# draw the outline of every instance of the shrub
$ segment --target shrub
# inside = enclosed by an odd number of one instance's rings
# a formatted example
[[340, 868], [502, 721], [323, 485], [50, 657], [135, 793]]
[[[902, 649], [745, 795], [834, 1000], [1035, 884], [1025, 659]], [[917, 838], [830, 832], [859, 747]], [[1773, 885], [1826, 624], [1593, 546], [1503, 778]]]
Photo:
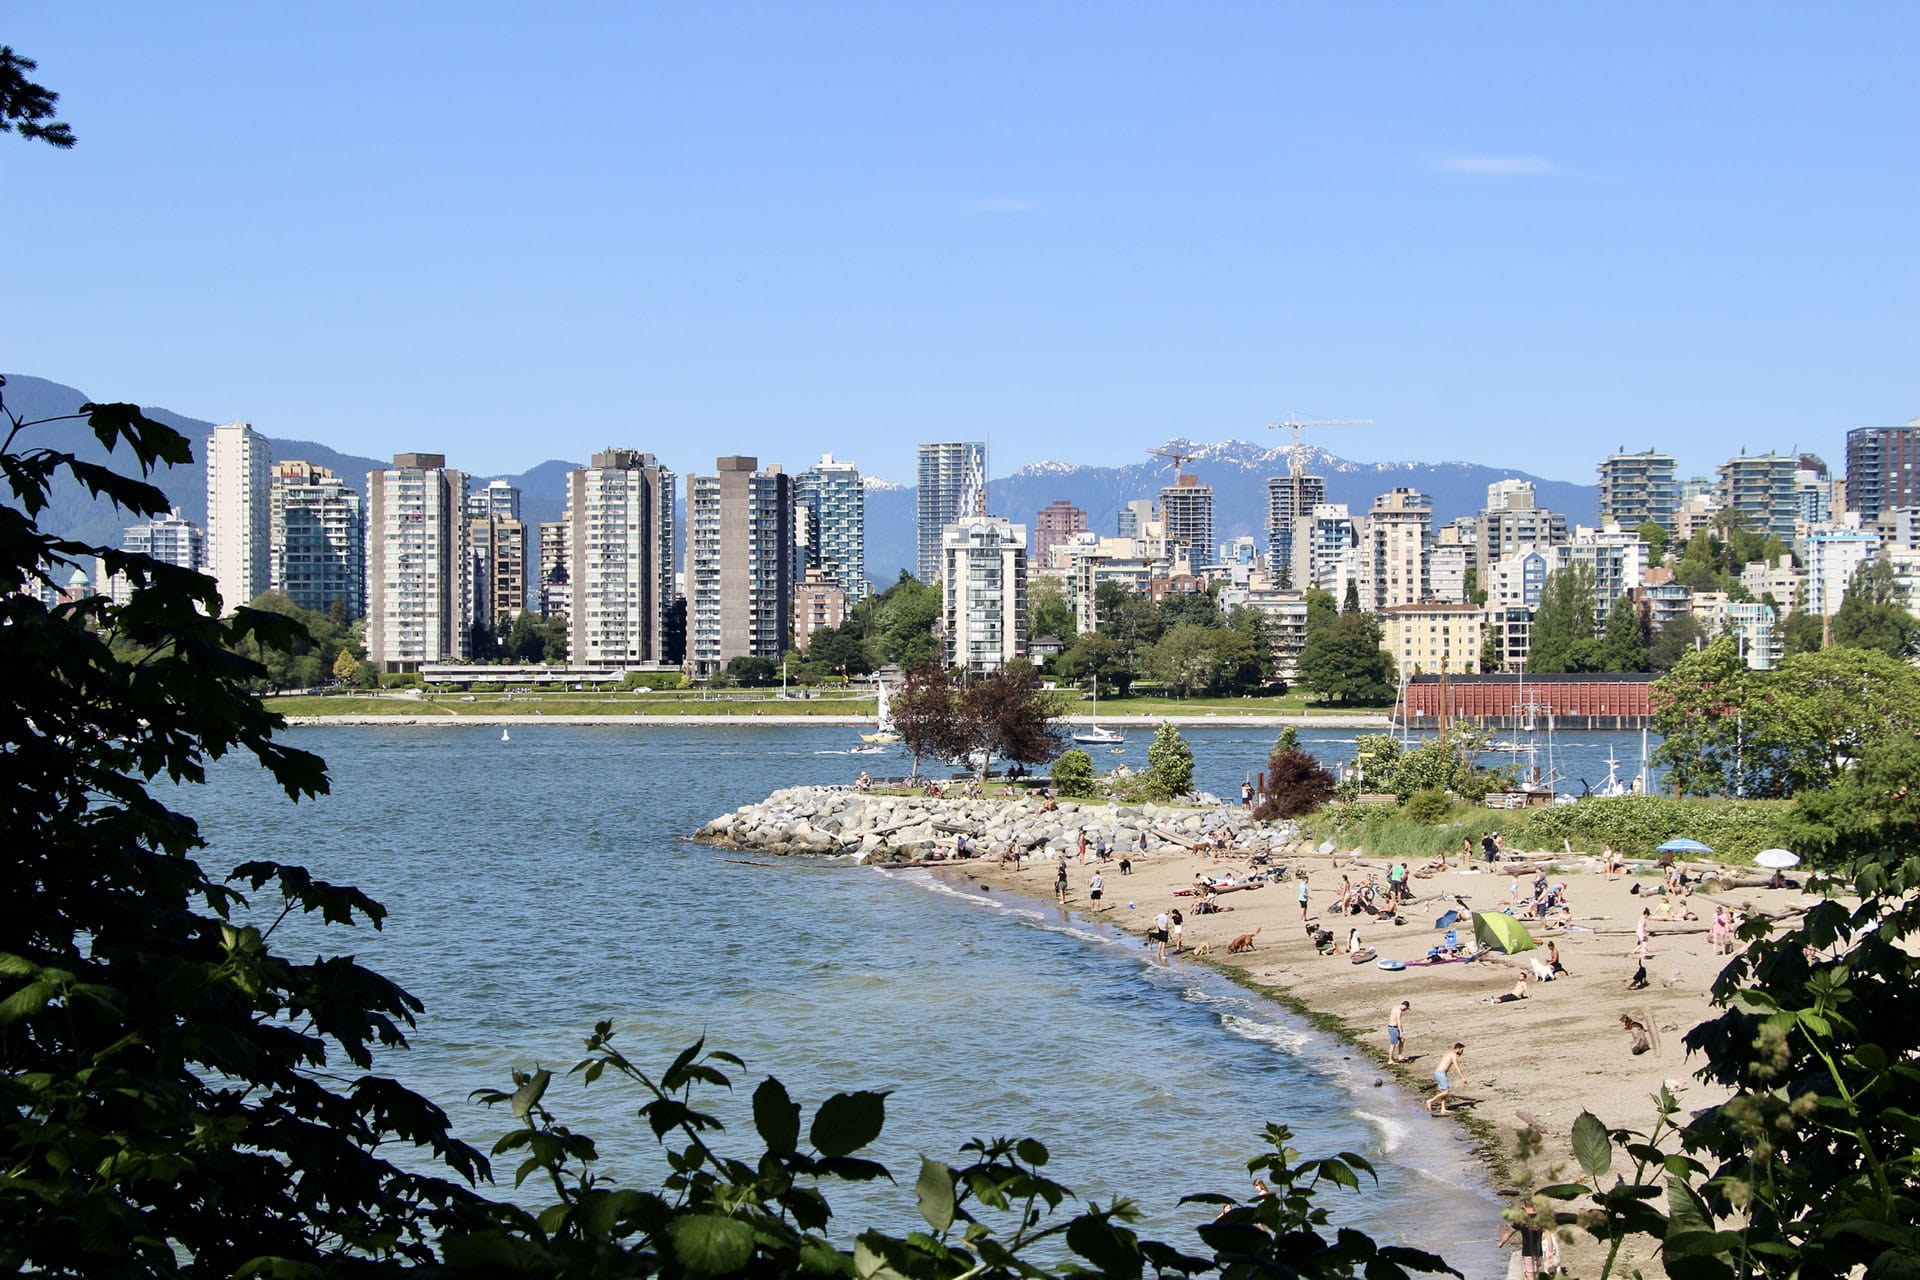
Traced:
[[1263, 778], [1263, 784], [1252, 814], [1260, 821], [1295, 818], [1320, 808], [1334, 796], [1337, 784], [1333, 776], [1311, 756], [1298, 750], [1279, 752], [1271, 759]]
[[1148, 750], [1148, 774], [1155, 779], [1157, 789], [1169, 798], [1192, 791], [1194, 762], [1191, 749], [1174, 725], [1164, 722], [1156, 728], [1153, 740]]
[[422, 683], [418, 673], [383, 673], [378, 677], [380, 688], [420, 688]]
[[1510, 847], [1517, 838], [1533, 848], [1557, 849], [1570, 840], [1576, 849], [1596, 850], [1604, 843], [1629, 856], [1652, 857], [1658, 845], [1674, 837], [1690, 837], [1709, 845], [1716, 860], [1742, 862], [1764, 848], [1790, 844], [1794, 802], [1784, 801], [1681, 799], [1662, 796], [1589, 797], [1571, 805], [1545, 807], [1510, 820]]
[[1060, 796], [1072, 798], [1083, 798], [1097, 795], [1099, 790], [1091, 759], [1085, 751], [1070, 748], [1052, 764], [1051, 777], [1053, 787]]
[[1414, 792], [1408, 797], [1403, 807], [1404, 814], [1410, 821], [1429, 824], [1444, 822], [1452, 813], [1453, 801], [1444, 791], [1436, 788], [1425, 788]]

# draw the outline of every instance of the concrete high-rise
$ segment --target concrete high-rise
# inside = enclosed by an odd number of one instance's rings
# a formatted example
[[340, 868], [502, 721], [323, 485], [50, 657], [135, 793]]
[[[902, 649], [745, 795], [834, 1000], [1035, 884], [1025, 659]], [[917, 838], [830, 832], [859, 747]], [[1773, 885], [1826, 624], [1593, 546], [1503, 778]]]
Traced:
[[218, 585], [223, 612], [229, 613], [269, 589], [271, 578], [269, 442], [246, 423], [236, 422], [217, 426], [207, 439], [206, 470], [208, 513], [207, 539], [209, 568]]
[[858, 466], [850, 462], [836, 462], [831, 454], [825, 454], [820, 462], [793, 478], [794, 517], [797, 546], [795, 580], [804, 580], [811, 571], [821, 571], [841, 586], [846, 603], [855, 603], [870, 593], [864, 570], [865, 518], [865, 486]]
[[484, 486], [470, 488], [466, 506], [468, 517], [475, 518], [497, 516], [516, 521], [521, 520], [521, 490], [504, 479], [493, 479]]
[[1513, 556], [1523, 548], [1565, 545], [1571, 535], [1566, 515], [1535, 506], [1535, 490], [1529, 482], [1509, 482], [1489, 486], [1489, 504], [1476, 519], [1474, 564], [1484, 579], [1486, 567]]
[[1610, 456], [1599, 464], [1599, 512], [1602, 525], [1615, 522], [1624, 530], [1634, 530], [1650, 519], [1672, 535], [1675, 530], [1675, 519], [1680, 498], [1675, 458], [1649, 450], [1645, 453], [1631, 454], [1623, 452]]
[[570, 661], [577, 665], [617, 668], [661, 661], [665, 615], [675, 596], [672, 563], [677, 477], [650, 454], [627, 449], [610, 449], [592, 455], [589, 466], [567, 473], [566, 565], [571, 594], [569, 617]]
[[395, 454], [392, 468], [367, 473], [367, 658], [382, 673], [415, 672], [423, 664], [467, 659], [471, 655], [471, 563], [466, 505], [467, 475], [447, 468], [444, 455], [423, 453]]
[[349, 619], [361, 618], [366, 612], [366, 528], [363, 498], [328, 468], [300, 460], [288, 460], [272, 465], [270, 499], [271, 586], [303, 609], [326, 613], [337, 603]]
[[1183, 544], [1188, 550], [1188, 557], [1195, 570], [1210, 562], [1214, 554], [1214, 493], [1211, 486], [1202, 484], [1196, 476], [1179, 474], [1173, 485], [1163, 487], [1159, 493], [1160, 517], [1168, 544]]
[[1293, 572], [1293, 540], [1297, 522], [1311, 514], [1313, 508], [1326, 503], [1326, 484], [1323, 476], [1289, 474], [1270, 478], [1266, 481], [1268, 554], [1269, 569], [1277, 578], [1284, 570], [1289, 578]]
[[1785, 544], [1793, 542], [1799, 505], [1796, 473], [1799, 465], [1797, 456], [1770, 455], [1732, 457], [1719, 468], [1719, 494], [1726, 507], [1739, 512], [1750, 530], [1775, 537]]
[[473, 596], [472, 618], [490, 630], [497, 641], [506, 639], [517, 616], [527, 608], [528, 554], [528, 530], [523, 521], [502, 515], [469, 516], [468, 523], [472, 565], [470, 583]]
[[1026, 528], [994, 516], [965, 516], [950, 524], [944, 531], [942, 581], [946, 663], [978, 673], [995, 669], [1026, 653]]
[[1427, 554], [1433, 502], [1429, 496], [1403, 486], [1376, 497], [1365, 524], [1360, 551], [1361, 602], [1364, 609], [1377, 613], [1388, 608], [1425, 603], [1430, 597]]
[[[188, 521], [176, 510], [168, 515], [150, 519], [125, 528], [120, 549], [131, 554], [144, 555], [170, 566], [197, 571], [204, 570], [207, 564], [205, 534], [201, 527]], [[132, 583], [127, 577], [108, 573], [102, 565], [98, 565], [93, 579], [100, 591], [117, 604], [125, 604], [131, 597]]]
[[1851, 430], [1847, 433], [1846, 500], [1848, 509], [1860, 513], [1864, 522], [1871, 522], [1884, 511], [1920, 507], [1920, 418], [1911, 419], [1904, 427], [1876, 427]]
[[918, 446], [917, 531], [917, 576], [928, 585], [937, 581], [942, 567], [943, 529], [961, 517], [984, 512], [987, 457], [985, 442], [952, 442], [948, 443], [923, 443]]
[[696, 678], [709, 678], [735, 657], [762, 657], [778, 661], [786, 647], [791, 615], [793, 521], [792, 480], [775, 465], [760, 471], [756, 457], [718, 457], [715, 474], [688, 476], [688, 536], [685, 579], [687, 599], [687, 665]]
[[1043, 570], [1051, 565], [1051, 552], [1053, 547], [1067, 542], [1077, 534], [1088, 532], [1087, 513], [1063, 499], [1057, 499], [1037, 513], [1034, 526], [1033, 544], [1029, 558], [1031, 564]]

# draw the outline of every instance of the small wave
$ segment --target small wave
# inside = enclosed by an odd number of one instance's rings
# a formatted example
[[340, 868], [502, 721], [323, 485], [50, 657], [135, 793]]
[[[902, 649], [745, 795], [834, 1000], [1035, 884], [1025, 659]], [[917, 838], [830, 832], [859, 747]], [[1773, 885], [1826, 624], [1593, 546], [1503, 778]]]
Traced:
[[1380, 1148], [1382, 1152], [1390, 1155], [1402, 1145], [1409, 1133], [1407, 1125], [1400, 1119], [1357, 1107], [1352, 1114], [1376, 1128], [1380, 1134]]
[[1236, 1014], [1222, 1016], [1221, 1024], [1224, 1029], [1241, 1038], [1267, 1044], [1290, 1055], [1296, 1054], [1309, 1045], [1311, 1039], [1307, 1034], [1269, 1022]]

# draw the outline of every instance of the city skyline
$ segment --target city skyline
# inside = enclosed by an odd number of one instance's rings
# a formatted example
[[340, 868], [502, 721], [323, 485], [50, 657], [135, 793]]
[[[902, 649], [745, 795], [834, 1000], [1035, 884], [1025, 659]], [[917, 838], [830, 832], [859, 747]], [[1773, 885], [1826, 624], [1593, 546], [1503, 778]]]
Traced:
[[[1172, 437], [1260, 439], [1287, 414], [1375, 419], [1312, 441], [1360, 462], [1443, 456], [1589, 484], [1595, 456], [1659, 447], [1695, 476], [1740, 451], [1812, 452], [1837, 465], [1848, 429], [1902, 425], [1920, 409], [1920, 341], [1911, 307], [1920, 259], [1903, 214], [1917, 190], [1902, 74], [1920, 15], [1884, 4], [1847, 13], [1695, 10], [1644, 18], [1521, 10], [1366, 17], [1302, 11], [769, 10], [748, 24], [728, 15], [589, 7], [562, 19], [496, 12], [453, 28], [432, 12], [381, 11], [378, 20], [210, 6], [178, 12], [118, 11], [113, 23], [52, 5], [14, 14], [9, 38], [55, 90], [80, 142], [74, 152], [21, 151], [0, 202], [11, 229], [9, 363], [118, 397], [379, 457], [407, 439], [438, 439], [481, 476], [604, 448], [610, 417], [633, 439], [697, 436], [761, 458], [855, 455], [869, 474], [909, 484], [918, 440], [985, 440], [1001, 472], [1060, 457], [1115, 466]], [[165, 193], [141, 202], [67, 198], [107, 189]], [[532, 87], [511, 113], [492, 98], [509, 81]]]

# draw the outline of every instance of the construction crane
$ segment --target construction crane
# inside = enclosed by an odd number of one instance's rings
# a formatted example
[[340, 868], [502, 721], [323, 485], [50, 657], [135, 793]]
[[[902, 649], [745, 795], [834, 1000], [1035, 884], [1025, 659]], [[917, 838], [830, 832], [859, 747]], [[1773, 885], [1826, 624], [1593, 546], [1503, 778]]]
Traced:
[[1174, 448], [1146, 450], [1150, 455], [1168, 458], [1173, 461], [1176, 479], [1180, 476], [1183, 463], [1192, 459], [1197, 456], [1197, 451], [1193, 449], [1181, 449], [1176, 444]]
[[1300, 419], [1296, 413], [1291, 411], [1287, 420], [1267, 424], [1269, 429], [1292, 428], [1292, 443], [1289, 475], [1296, 476], [1303, 474], [1302, 445], [1301, 431], [1306, 427], [1316, 428], [1338, 426], [1358, 426], [1373, 425], [1373, 420], [1329, 419]]

